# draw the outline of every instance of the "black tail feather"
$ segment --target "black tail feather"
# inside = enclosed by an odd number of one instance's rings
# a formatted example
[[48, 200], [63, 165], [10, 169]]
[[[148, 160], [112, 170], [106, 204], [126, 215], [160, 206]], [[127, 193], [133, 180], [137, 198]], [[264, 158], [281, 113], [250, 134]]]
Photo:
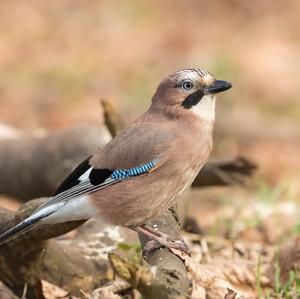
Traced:
[[32, 229], [36, 226], [35, 224], [38, 220], [39, 219], [34, 219], [30, 221], [29, 221], [26, 219], [15, 226], [9, 229], [2, 234], [0, 236], [0, 246], [5, 243], [6, 243], [19, 236], [27, 232]]

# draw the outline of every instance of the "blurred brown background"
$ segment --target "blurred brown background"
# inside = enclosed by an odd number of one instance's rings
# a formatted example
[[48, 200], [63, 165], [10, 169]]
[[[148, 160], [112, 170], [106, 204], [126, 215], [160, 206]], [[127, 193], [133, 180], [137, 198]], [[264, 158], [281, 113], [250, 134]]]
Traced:
[[145, 1], [134, 0], [116, 1], [107, 0], [97, 1], [71, 0], [59, 1], [33, 0], [23, 1], [12, 0], [0, 2], [0, 110], [1, 122], [29, 131], [39, 128], [57, 129], [79, 122], [98, 124], [102, 121], [99, 98], [111, 97], [129, 122], [146, 109], [157, 85], [164, 76], [180, 68], [203, 67], [219, 78], [232, 81], [234, 88], [219, 97], [215, 140], [214, 157], [223, 158], [243, 154], [257, 162], [261, 169], [249, 189], [219, 190], [212, 195], [210, 191], [204, 196], [217, 198], [219, 202], [236, 202], [238, 197], [242, 206], [247, 197], [253, 207], [256, 202], [270, 202], [273, 207], [274, 203], [290, 201], [294, 204], [299, 198], [300, 161], [299, 157], [300, 131], [300, 106], [298, 97], [300, 92], [300, 1], [291, 0], [287, 3], [277, 0], [247, 1], [231, 0], [207, 1], [185, 0]]

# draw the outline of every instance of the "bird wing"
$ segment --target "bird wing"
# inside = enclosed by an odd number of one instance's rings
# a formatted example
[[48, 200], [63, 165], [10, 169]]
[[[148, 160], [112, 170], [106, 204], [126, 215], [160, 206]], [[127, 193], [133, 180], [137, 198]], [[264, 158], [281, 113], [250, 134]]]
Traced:
[[107, 187], [113, 184], [154, 171], [161, 166], [165, 157], [165, 150], [169, 145], [172, 137], [168, 130], [158, 125], [159, 122], [154, 122], [146, 119], [144, 115], [116, 137], [101, 150], [81, 163], [62, 183], [58, 188], [53, 197], [51, 197], [30, 216], [15, 226], [0, 235], [0, 245], [34, 228], [38, 223], [41, 220], [56, 212], [66, 204], [69, 200]]
[[102, 189], [106, 187], [124, 180], [144, 174], [153, 170], [158, 165], [159, 158], [154, 159], [146, 163], [131, 168], [125, 169], [107, 170], [109, 169], [97, 169], [90, 165], [89, 164], [89, 157], [79, 165], [63, 182], [59, 187], [55, 195], [38, 208], [33, 214], [15, 226], [0, 235], [0, 245], [9, 241], [35, 228], [37, 224], [40, 220], [49, 216], [54, 213], [67, 203], [70, 199]]
[[34, 214], [49, 206], [59, 203], [67, 202], [69, 199], [97, 191], [124, 180], [138, 176], [154, 170], [160, 165], [163, 159], [161, 159], [170, 143], [172, 137], [168, 130], [155, 121], [146, 114], [133, 123], [118, 135], [101, 150], [96, 153], [85, 160], [69, 174], [57, 189], [54, 195], [34, 212]]
[[100, 190], [106, 187], [124, 180], [144, 174], [153, 170], [158, 165], [159, 157], [153, 159], [145, 163], [126, 169], [118, 169], [112, 170], [95, 168], [89, 164], [90, 157], [85, 160], [77, 167], [73, 171], [61, 184], [58, 188], [53, 197], [52, 197], [37, 209], [34, 214], [48, 207], [59, 203], [68, 201], [69, 199]]

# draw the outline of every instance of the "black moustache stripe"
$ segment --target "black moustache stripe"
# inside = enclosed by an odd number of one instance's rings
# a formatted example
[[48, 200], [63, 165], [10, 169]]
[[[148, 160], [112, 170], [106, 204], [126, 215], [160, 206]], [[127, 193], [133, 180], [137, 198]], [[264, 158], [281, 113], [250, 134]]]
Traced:
[[182, 106], [186, 109], [189, 109], [198, 104], [201, 100], [204, 95], [204, 92], [201, 90], [197, 90], [185, 98], [186, 99], [182, 102]]

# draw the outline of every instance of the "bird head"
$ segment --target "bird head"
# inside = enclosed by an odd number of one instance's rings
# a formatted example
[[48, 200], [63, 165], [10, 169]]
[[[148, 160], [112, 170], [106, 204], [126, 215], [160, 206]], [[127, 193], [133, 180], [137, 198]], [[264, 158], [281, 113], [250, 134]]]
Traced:
[[185, 69], [176, 72], [170, 75], [161, 82], [152, 100], [152, 106], [159, 107], [169, 108], [168, 111], [184, 111], [189, 114], [194, 115], [200, 118], [213, 121], [215, 117], [215, 102], [216, 94], [231, 88], [232, 86], [229, 82], [215, 79], [211, 74], [204, 70], [200, 69]]

